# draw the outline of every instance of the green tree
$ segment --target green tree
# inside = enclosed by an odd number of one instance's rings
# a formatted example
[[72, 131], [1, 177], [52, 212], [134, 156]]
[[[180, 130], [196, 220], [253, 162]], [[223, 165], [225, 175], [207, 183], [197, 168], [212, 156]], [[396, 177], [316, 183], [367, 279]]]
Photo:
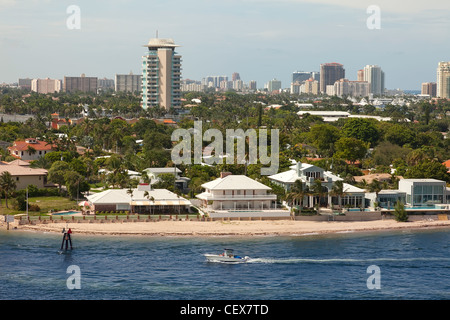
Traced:
[[85, 191], [89, 190], [89, 185], [84, 181], [84, 177], [79, 174], [78, 172], [71, 170], [64, 172], [64, 183], [67, 189], [67, 191], [71, 199], [75, 199], [79, 193]]
[[399, 222], [407, 222], [408, 220], [408, 216], [407, 212], [404, 207], [404, 205], [401, 201], [397, 201], [394, 208], [394, 216], [396, 221]]
[[442, 163], [432, 160], [423, 160], [417, 164], [407, 170], [403, 178], [414, 179], [427, 178], [432, 179], [443, 180], [450, 184], [450, 175], [447, 171], [447, 168]]
[[343, 180], [339, 180], [335, 182], [334, 183], [330, 192], [332, 196], [336, 196], [338, 199], [338, 205], [340, 209], [341, 207], [342, 202], [341, 200], [344, 195], [345, 195], [344, 186], [344, 182]]
[[403, 147], [406, 144], [413, 144], [415, 139], [415, 132], [411, 129], [404, 125], [398, 124], [394, 124], [387, 129], [385, 133], [385, 140]]
[[308, 139], [318, 151], [322, 155], [327, 155], [331, 156], [334, 152], [334, 143], [339, 140], [340, 136], [340, 132], [337, 128], [332, 125], [328, 124], [317, 124], [312, 126], [308, 135]]
[[8, 208], [8, 198], [11, 192], [15, 191], [16, 187], [16, 183], [13, 178], [10, 172], [6, 171], [4, 171], [0, 176], [0, 191], [2, 191], [4, 195], [6, 208]]
[[64, 161], [57, 161], [52, 164], [52, 165], [48, 171], [48, 180], [57, 184], [58, 184], [59, 188], [59, 193], [61, 193], [61, 190], [62, 186], [65, 182], [65, 178], [64, 176], [66, 172], [70, 170], [70, 167], [68, 163]]
[[155, 189], [166, 189], [170, 191], [175, 192], [175, 177], [173, 174], [169, 173], [163, 173], [158, 176], [158, 182], [155, 183], [154, 186]]
[[286, 201], [291, 204], [290, 205], [292, 209], [295, 204], [299, 204], [299, 211], [300, 213], [303, 206], [303, 200], [304, 196], [308, 193], [307, 189], [303, 184], [303, 182], [299, 179], [294, 182], [294, 183], [290, 190], [286, 195]]
[[370, 143], [371, 146], [374, 146], [378, 141], [380, 137], [380, 132], [374, 122], [378, 120], [371, 119], [357, 118], [349, 118], [345, 123], [342, 129], [342, 132], [345, 137], [354, 138], [358, 139], [362, 141]]
[[336, 153], [336, 157], [345, 159], [353, 163], [357, 160], [362, 160], [367, 153], [368, 147], [368, 143], [354, 138], [342, 137], [344, 138], [339, 139], [335, 144]]

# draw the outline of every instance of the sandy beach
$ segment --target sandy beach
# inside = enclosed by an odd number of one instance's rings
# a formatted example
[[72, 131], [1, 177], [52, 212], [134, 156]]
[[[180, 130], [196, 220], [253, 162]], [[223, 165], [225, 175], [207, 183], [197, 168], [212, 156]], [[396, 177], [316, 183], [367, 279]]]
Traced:
[[33, 225], [22, 225], [17, 227], [18, 230], [31, 230], [45, 232], [55, 232], [60, 233], [63, 228], [71, 228], [74, 234], [122, 235], [159, 236], [252, 236], [277, 235], [281, 236], [313, 234], [322, 234], [352, 232], [366, 232], [405, 229], [417, 229], [450, 228], [450, 221], [437, 220], [433, 221], [426, 220], [410, 222], [397, 222], [391, 219], [386, 220], [341, 222], [335, 221], [318, 222], [314, 221], [300, 221], [286, 220], [264, 221], [171, 221], [145, 222], [103, 223], [60, 223]]

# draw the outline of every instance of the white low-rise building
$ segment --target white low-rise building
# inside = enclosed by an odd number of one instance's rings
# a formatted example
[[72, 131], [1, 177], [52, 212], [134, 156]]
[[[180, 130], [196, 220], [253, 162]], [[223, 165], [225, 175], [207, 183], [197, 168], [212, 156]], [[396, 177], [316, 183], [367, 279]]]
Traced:
[[271, 188], [244, 175], [234, 175], [227, 173], [223, 173], [221, 177], [202, 185], [205, 191], [195, 196], [202, 201], [202, 207], [208, 212], [211, 217], [273, 217], [290, 216], [289, 212], [277, 207], [277, 199], [276, 195], [270, 193]]
[[415, 207], [431, 206], [437, 204], [443, 204], [447, 203], [447, 193], [446, 182], [441, 180], [433, 179], [401, 179], [399, 182], [399, 190], [406, 193], [406, 204], [410, 206]]
[[171, 214], [184, 213], [188, 211], [191, 206], [191, 202], [166, 189], [152, 189], [150, 185], [146, 184], [141, 184], [130, 193], [128, 189], [111, 189], [101, 192], [92, 194], [86, 197], [89, 204], [89, 210], [93, 212], [115, 212], [124, 211], [142, 214], [157, 214], [164, 213]]

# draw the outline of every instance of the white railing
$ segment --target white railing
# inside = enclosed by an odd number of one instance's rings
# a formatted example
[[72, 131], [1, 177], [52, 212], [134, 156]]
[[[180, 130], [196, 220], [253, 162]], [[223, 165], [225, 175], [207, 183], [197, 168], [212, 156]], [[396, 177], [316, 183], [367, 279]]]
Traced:
[[237, 200], [246, 200], [265, 199], [269, 200], [272, 199], [276, 199], [276, 195], [272, 194], [258, 195], [219, 195], [207, 194], [209, 195], [204, 195], [207, 199], [208, 200], [232, 200], [230, 199]]

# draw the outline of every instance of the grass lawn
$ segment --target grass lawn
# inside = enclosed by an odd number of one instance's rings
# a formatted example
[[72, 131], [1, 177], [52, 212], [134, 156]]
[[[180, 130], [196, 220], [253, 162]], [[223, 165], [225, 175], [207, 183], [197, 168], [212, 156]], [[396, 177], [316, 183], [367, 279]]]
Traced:
[[[38, 205], [40, 207], [40, 211], [38, 212], [29, 211], [29, 215], [34, 215], [47, 214], [51, 210], [68, 210], [76, 208], [76, 201], [64, 197], [54, 196], [50, 196], [46, 197], [29, 197], [29, 204], [30, 206], [34, 204]], [[15, 214], [26, 213], [26, 211], [14, 210], [12, 207], [12, 199], [8, 199], [8, 204], [9, 208], [6, 208], [4, 199], [1, 199], [0, 214]]]

